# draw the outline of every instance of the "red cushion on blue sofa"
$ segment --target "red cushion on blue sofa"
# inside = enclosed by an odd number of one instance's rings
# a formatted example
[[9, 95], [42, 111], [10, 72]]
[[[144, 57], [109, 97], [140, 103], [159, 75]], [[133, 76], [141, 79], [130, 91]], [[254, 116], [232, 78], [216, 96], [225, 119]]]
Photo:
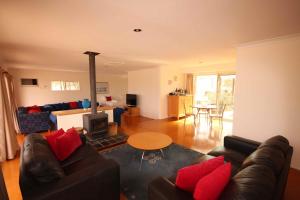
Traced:
[[213, 171], [220, 166], [224, 164], [224, 159], [223, 155], [218, 157], [214, 158], [201, 163], [185, 167], [179, 170], [178, 169], [175, 185], [179, 188], [186, 191], [193, 192], [195, 188], [197, 183], [200, 179]]
[[59, 130], [51, 132], [50, 134], [45, 136], [48, 143], [52, 151], [53, 151], [56, 156], [57, 154], [57, 150], [56, 139], [64, 134], [66, 132], [63, 129], [59, 129]]
[[74, 101], [75, 102], [69, 102], [69, 107], [72, 109], [77, 109], [78, 107], [78, 103]]
[[35, 105], [34, 106], [28, 107], [27, 110], [28, 113], [32, 113], [41, 112], [41, 110], [39, 106]]
[[228, 183], [230, 179], [231, 173], [231, 163], [227, 163], [220, 166], [212, 172], [201, 179], [199, 180], [197, 184], [193, 195], [194, 199], [199, 200], [217, 200], [224, 189]]
[[76, 149], [82, 145], [82, 142], [78, 133], [74, 128], [72, 128], [68, 130], [64, 134], [56, 138], [57, 155], [58, 160], [62, 161], [69, 157]]

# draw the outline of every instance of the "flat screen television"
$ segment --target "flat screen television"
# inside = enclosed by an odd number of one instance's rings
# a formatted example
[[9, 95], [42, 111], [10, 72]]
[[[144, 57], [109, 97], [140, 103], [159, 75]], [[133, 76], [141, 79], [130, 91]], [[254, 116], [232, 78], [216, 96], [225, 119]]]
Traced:
[[138, 106], [137, 105], [137, 95], [133, 94], [126, 94], [126, 102], [127, 106], [132, 107]]

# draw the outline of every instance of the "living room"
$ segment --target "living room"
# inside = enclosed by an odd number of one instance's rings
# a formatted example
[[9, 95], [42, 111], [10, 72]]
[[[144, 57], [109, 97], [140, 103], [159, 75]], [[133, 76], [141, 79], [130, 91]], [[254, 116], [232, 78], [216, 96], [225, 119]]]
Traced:
[[300, 20], [300, 2], [295, 0], [255, 1], [169, 1], [122, 1], [118, 2], [106, 1], [56, 1], [2, 2], [0, 10], [0, 54], [1, 84], [0, 117], [1, 199], [151, 199], [299, 199], [297, 188], [300, 182], [300, 146], [298, 118], [300, 94], [297, 88], [299, 84]]

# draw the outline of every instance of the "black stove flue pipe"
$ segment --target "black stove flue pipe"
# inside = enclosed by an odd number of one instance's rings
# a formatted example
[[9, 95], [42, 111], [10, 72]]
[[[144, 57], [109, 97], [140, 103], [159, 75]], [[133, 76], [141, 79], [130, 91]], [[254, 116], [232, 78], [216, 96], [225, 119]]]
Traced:
[[87, 51], [83, 53], [89, 55], [89, 71], [90, 87], [91, 105], [91, 112], [92, 114], [96, 114], [97, 112], [97, 105], [96, 88], [96, 74], [95, 57], [100, 53], [95, 52]]

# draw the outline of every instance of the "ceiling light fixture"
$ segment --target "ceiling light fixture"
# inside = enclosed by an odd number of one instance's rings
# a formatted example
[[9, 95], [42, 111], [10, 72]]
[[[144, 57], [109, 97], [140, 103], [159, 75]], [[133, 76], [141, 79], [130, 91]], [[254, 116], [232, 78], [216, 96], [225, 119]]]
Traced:
[[133, 29], [134, 32], [141, 32], [143, 30], [141, 29]]

